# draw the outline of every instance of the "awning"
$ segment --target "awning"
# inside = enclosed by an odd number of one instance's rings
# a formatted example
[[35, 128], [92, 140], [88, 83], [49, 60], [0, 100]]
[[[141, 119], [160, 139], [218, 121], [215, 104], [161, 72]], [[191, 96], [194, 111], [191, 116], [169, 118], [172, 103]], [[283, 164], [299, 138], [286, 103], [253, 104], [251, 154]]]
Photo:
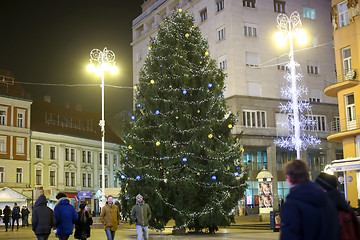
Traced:
[[331, 170], [335, 172], [352, 171], [360, 171], [360, 158], [346, 158], [348, 159], [344, 159], [332, 161], [332, 165], [330, 166]]

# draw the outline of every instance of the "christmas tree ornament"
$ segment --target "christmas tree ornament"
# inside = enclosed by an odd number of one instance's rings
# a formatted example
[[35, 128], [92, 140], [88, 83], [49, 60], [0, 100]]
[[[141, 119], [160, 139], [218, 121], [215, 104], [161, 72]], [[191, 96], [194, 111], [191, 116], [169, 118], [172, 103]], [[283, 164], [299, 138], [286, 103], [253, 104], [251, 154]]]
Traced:
[[210, 134], [209, 133], [208, 138], [212, 139], [210, 138], [213, 138], [213, 136], [214, 135]]
[[228, 127], [229, 128], [231, 129], [233, 126], [232, 124], [229, 124]]
[[189, 36], [188, 32], [187, 34], [186, 32], [185, 37], [188, 38]]
[[209, 54], [208, 50], [207, 52], [206, 50], [205, 55], [208, 56]]
[[156, 142], [156, 146], [160, 146], [161, 143], [158, 141]]
[[156, 82], [154, 80], [150, 80], [150, 83], [153, 84]]
[[129, 144], [128, 149], [131, 150], [132, 148], [131, 144], [130, 146]]
[[183, 11], [180, 7], [178, 11], [181, 12]]
[[218, 178], [216, 176], [212, 176], [212, 180], [216, 180]]

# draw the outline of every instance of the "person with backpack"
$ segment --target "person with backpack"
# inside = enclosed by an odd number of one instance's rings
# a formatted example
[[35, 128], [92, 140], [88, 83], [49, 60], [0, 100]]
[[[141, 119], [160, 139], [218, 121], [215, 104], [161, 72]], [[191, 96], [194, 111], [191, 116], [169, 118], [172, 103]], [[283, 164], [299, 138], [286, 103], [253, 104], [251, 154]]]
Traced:
[[14, 224], [16, 220], [17, 226], [17, 231], [19, 228], [19, 224], [20, 212], [20, 208], [17, 204], [15, 201], [14, 206], [12, 210], [12, 228], [11, 230], [12, 232], [14, 228]]
[[343, 196], [337, 189], [338, 183], [337, 185], [337, 180], [335, 176], [324, 173], [320, 173], [315, 181], [325, 192], [329, 199], [334, 203], [336, 208], [338, 212], [339, 222], [341, 229], [341, 240], [360, 240], [360, 226], [357, 218], [355, 214], [351, 208], [346, 202]]

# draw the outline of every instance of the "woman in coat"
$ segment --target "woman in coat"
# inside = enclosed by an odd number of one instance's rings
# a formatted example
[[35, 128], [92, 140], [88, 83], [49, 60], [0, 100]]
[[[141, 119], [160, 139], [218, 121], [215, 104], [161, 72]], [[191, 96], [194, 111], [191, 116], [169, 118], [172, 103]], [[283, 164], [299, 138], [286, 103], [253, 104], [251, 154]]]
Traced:
[[5, 225], [6, 233], [8, 230], [9, 225], [8, 227], [8, 225], [10, 221], [11, 211], [11, 209], [7, 204], [4, 209], [3, 214], [4, 214], [3, 221]]
[[90, 237], [90, 225], [92, 225], [93, 221], [91, 216], [89, 212], [88, 213], [88, 208], [86, 204], [82, 204], [80, 205], [80, 209], [78, 212], [78, 220], [75, 224], [75, 231], [74, 238], [77, 239], [85, 240]]

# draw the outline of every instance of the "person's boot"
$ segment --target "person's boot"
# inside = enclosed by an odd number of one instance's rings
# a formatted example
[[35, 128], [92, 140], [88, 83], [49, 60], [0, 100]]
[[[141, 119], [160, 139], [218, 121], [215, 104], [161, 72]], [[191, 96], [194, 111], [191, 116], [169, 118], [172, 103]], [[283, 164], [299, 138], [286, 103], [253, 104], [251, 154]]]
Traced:
[[8, 230], [8, 228], [6, 228], [6, 233]]

